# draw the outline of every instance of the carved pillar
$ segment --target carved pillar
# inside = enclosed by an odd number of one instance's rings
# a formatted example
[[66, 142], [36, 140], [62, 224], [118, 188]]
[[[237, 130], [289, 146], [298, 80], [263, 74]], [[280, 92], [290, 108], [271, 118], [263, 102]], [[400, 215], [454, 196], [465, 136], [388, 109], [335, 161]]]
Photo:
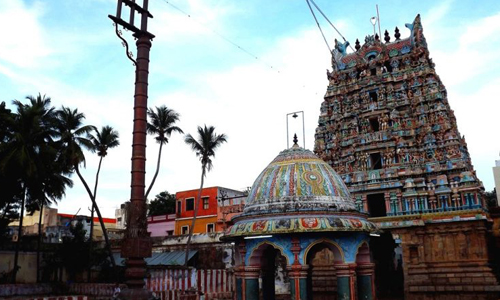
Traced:
[[375, 299], [374, 271], [374, 263], [363, 263], [357, 265], [356, 274], [357, 272], [357, 280], [358, 300], [371, 300]]
[[435, 211], [437, 210], [437, 206], [436, 202], [437, 202], [436, 196], [433, 192], [431, 195], [430, 193], [429, 199], [430, 209], [431, 211]]
[[366, 194], [362, 194], [363, 209], [365, 213], [370, 213], [368, 207], [367, 199], [367, 195]]
[[307, 283], [308, 265], [302, 265], [298, 264], [298, 265], [287, 266], [288, 273], [290, 280], [290, 288], [291, 300], [307, 300]]
[[237, 246], [238, 248], [237, 249], [240, 255], [240, 259], [241, 263], [240, 265], [236, 267], [235, 273], [236, 295], [236, 300], [245, 300], [245, 262], [246, 250], [246, 246], [244, 241], [243, 241]]
[[335, 265], [337, 273], [337, 300], [356, 300], [355, 282], [356, 278], [355, 275], [356, 263], [350, 264], [339, 264]]
[[401, 213], [405, 210], [404, 209], [402, 201], [402, 195], [400, 191], [398, 191], [396, 195], [397, 199], [397, 201], [399, 208], [399, 213], [397, 214], [403, 214]]
[[386, 209], [386, 213], [387, 215], [391, 215], [393, 214], [392, 212], [390, 200], [390, 194], [389, 192], [385, 192], [384, 195]]
[[245, 266], [242, 275], [242, 284], [244, 287], [243, 300], [259, 300], [259, 277], [261, 266]]
[[294, 255], [294, 261], [292, 265], [287, 267], [288, 272], [290, 280], [290, 288], [291, 300], [307, 300], [307, 275], [308, 265], [301, 265], [299, 262], [299, 255], [301, 250], [300, 241], [297, 237], [293, 237], [291, 250]]

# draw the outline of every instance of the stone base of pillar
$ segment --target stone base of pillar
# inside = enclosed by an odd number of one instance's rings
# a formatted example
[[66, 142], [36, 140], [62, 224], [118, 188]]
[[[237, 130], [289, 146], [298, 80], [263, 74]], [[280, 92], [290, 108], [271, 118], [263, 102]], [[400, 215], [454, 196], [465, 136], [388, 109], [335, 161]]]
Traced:
[[357, 284], [358, 300], [371, 300], [375, 298], [374, 275], [374, 263], [363, 263], [357, 265], [356, 271], [357, 275]]
[[338, 300], [352, 300], [356, 299], [355, 282], [355, 277], [356, 271], [355, 273], [356, 264], [339, 264], [335, 266], [337, 273], [337, 290]]
[[290, 286], [291, 300], [307, 300], [307, 274], [308, 266], [300, 265], [293, 265], [287, 267], [288, 273], [290, 280]]

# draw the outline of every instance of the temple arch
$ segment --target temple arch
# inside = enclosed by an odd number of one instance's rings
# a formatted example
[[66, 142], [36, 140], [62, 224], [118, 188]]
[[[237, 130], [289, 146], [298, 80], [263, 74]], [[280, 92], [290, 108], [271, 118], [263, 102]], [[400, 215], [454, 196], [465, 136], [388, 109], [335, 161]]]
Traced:
[[[334, 262], [337, 263], [344, 263], [345, 261], [344, 254], [341, 248], [338, 244], [331, 240], [329, 239], [323, 238], [317, 240], [313, 242], [305, 249], [304, 254], [304, 262], [308, 262], [311, 249], [312, 249], [316, 246], [325, 247], [329, 249], [333, 253], [334, 257]], [[316, 253], [312, 253], [310, 254], [314, 254]]]

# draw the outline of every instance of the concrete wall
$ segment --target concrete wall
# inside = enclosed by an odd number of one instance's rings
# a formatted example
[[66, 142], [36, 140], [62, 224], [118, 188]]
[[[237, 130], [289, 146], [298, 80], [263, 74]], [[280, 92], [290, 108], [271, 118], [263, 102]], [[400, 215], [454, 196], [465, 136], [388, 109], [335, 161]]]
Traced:
[[[36, 283], [36, 252], [19, 252], [19, 256], [18, 265], [21, 267], [17, 274], [17, 283]], [[5, 273], [9, 272], [13, 270], [14, 262], [14, 251], [0, 251], [0, 273]]]

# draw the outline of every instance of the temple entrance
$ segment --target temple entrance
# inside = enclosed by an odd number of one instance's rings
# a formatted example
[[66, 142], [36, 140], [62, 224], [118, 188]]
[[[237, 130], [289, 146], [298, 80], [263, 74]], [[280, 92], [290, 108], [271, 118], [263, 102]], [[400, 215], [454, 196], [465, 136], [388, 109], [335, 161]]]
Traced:
[[253, 265], [259, 265], [260, 269], [259, 276], [259, 291], [258, 299], [263, 300], [290, 299], [290, 285], [286, 267], [287, 265], [287, 261], [280, 251], [269, 244], [263, 244], [255, 251], [251, 261]]
[[403, 299], [404, 295], [404, 278], [402, 266], [401, 246], [393, 238], [392, 234], [389, 232], [385, 232], [380, 235], [380, 237], [372, 237], [370, 240], [370, 247], [375, 265], [375, 285], [377, 298], [381, 300]]

